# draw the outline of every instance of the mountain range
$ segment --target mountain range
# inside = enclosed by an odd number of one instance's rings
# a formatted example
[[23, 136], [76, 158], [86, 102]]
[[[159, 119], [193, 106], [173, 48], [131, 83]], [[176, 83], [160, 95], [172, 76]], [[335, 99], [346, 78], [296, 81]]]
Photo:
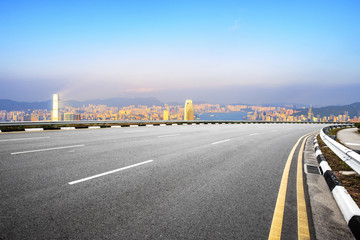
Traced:
[[[328, 116], [332, 114], [333, 115], [337, 116], [338, 115], [344, 115], [346, 111], [351, 118], [355, 116], [360, 116], [360, 102], [356, 102], [348, 105], [340, 106], [329, 106], [316, 108], [312, 108], [312, 109], [314, 116], [320, 115], [320, 117]], [[302, 115], [307, 115], [309, 108], [304, 108], [306, 109], [300, 109], [302, 110], [296, 109], [300, 112], [293, 114], [297, 116]]]
[[[113, 98], [109, 99], [98, 99], [83, 101], [70, 100], [60, 101], [60, 106], [82, 107], [84, 105], [86, 106], [90, 104], [99, 105], [105, 105], [115, 107], [123, 107], [133, 105], [158, 106], [162, 106], [165, 104], [159, 100], [155, 98]], [[19, 102], [11, 100], [5, 99], [0, 99], [0, 110], [13, 111], [23, 111], [39, 109], [45, 109], [52, 110], [52, 102], [51, 100], [40, 102]]]

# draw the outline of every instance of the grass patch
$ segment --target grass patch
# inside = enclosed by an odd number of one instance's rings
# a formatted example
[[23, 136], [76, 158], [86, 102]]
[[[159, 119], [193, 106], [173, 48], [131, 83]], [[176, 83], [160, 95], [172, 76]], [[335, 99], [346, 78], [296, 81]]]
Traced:
[[338, 172], [339, 173], [335, 173], [338, 178], [349, 193], [357, 204], [359, 207], [360, 205], [360, 175], [355, 175], [347, 176], [342, 174]]
[[318, 134], [317, 138], [320, 149], [329, 165], [336, 176], [341, 182], [342, 184], [357, 204], [359, 207], [360, 205], [360, 175], [344, 175], [339, 172], [342, 171], [354, 171], [343, 161], [322, 141], [320, 136]]

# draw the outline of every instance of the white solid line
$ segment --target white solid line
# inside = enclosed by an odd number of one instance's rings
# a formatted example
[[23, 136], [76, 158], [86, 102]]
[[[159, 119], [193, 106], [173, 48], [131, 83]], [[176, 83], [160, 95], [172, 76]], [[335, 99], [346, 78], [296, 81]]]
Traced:
[[33, 138], [26, 138], [12, 139], [4, 139], [0, 140], [1, 141], [3, 142], [8, 141], [20, 141], [29, 140], [40, 139], [51, 138], [49, 137], [35, 137]]
[[154, 160], [150, 160], [146, 161], [132, 165], [125, 167], [121, 168], [106, 172], [92, 176], [85, 178], [70, 182], [67, 184], [71, 185], [82, 182], [96, 178], [106, 175], [114, 173], [120, 171], [124, 170], [141, 165], [152, 162]]
[[32, 150], [28, 151], [18, 152], [11, 153], [11, 155], [21, 154], [28, 153], [38, 152], [47, 151], [53, 150], [64, 149], [70, 148], [81, 147], [86, 146], [84, 145], [75, 145], [71, 146], [66, 146], [62, 147], [50, 148], [44, 149]]
[[358, 143], [346, 143], [344, 144], [349, 145], [360, 146], [360, 144]]
[[251, 136], [252, 136], [260, 134], [258, 133], [254, 133], [252, 134], [248, 135]]
[[272, 130], [272, 132], [277, 132], [279, 130]]
[[177, 136], [181, 134], [171, 134], [169, 135], [165, 135], [157, 136], [160, 138], [164, 137], [168, 137]]
[[213, 145], [226, 142], [231, 140], [232, 139], [227, 139], [225, 140], [224, 140], [212, 143]]

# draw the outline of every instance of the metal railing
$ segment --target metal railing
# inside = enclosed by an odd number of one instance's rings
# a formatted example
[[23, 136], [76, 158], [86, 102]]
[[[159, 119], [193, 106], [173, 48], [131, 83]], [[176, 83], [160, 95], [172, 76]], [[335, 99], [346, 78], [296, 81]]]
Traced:
[[328, 135], [329, 130], [333, 128], [340, 127], [345, 127], [354, 126], [352, 125], [344, 125], [342, 126], [335, 126], [337, 127], [332, 126], [323, 128], [320, 132], [320, 137], [329, 148], [342, 160], [355, 171], [359, 174], [360, 174], [360, 155], [354, 151], [337, 142], [329, 136]]
[[336, 124], [332, 122], [294, 122], [284, 121], [280, 122], [276, 121], [260, 121], [238, 120], [192, 120], [188, 121], [182, 120], [147, 120], [143, 121], [139, 120], [116, 120], [118, 121], [109, 120], [102, 121], [92, 120], [88, 121], [82, 120], [78, 121], [37, 121], [15, 122], [0, 122], [0, 130], [13, 129], [15, 130], [24, 127], [31, 127], [29, 128], [40, 127], [48, 128], [50, 129], [63, 126], [77, 126], [81, 127], [94, 126], [109, 127], [113, 125], [124, 126], [124, 127], [132, 125], [144, 126], [149, 125], [159, 125], [163, 124], [170, 125], [175, 124], [175, 125], [198, 124], [252, 124], [250, 123], [259, 124], [317, 124]]

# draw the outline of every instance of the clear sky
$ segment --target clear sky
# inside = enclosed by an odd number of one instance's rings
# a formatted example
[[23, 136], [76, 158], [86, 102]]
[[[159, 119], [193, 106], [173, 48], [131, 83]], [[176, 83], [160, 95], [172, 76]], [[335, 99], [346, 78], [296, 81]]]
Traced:
[[2, 0], [0, 6], [0, 98], [30, 101], [40, 101], [50, 99], [52, 93], [59, 92], [64, 98], [83, 100], [116, 97], [156, 97], [164, 101], [182, 101], [187, 98], [222, 103], [288, 103], [292, 102], [319, 105], [352, 103], [360, 100], [360, 1], [331, 1], [255, 1], [208, 1], [193, 0], [189, 1], [135, 1], [62, 1], [30, 1]]

